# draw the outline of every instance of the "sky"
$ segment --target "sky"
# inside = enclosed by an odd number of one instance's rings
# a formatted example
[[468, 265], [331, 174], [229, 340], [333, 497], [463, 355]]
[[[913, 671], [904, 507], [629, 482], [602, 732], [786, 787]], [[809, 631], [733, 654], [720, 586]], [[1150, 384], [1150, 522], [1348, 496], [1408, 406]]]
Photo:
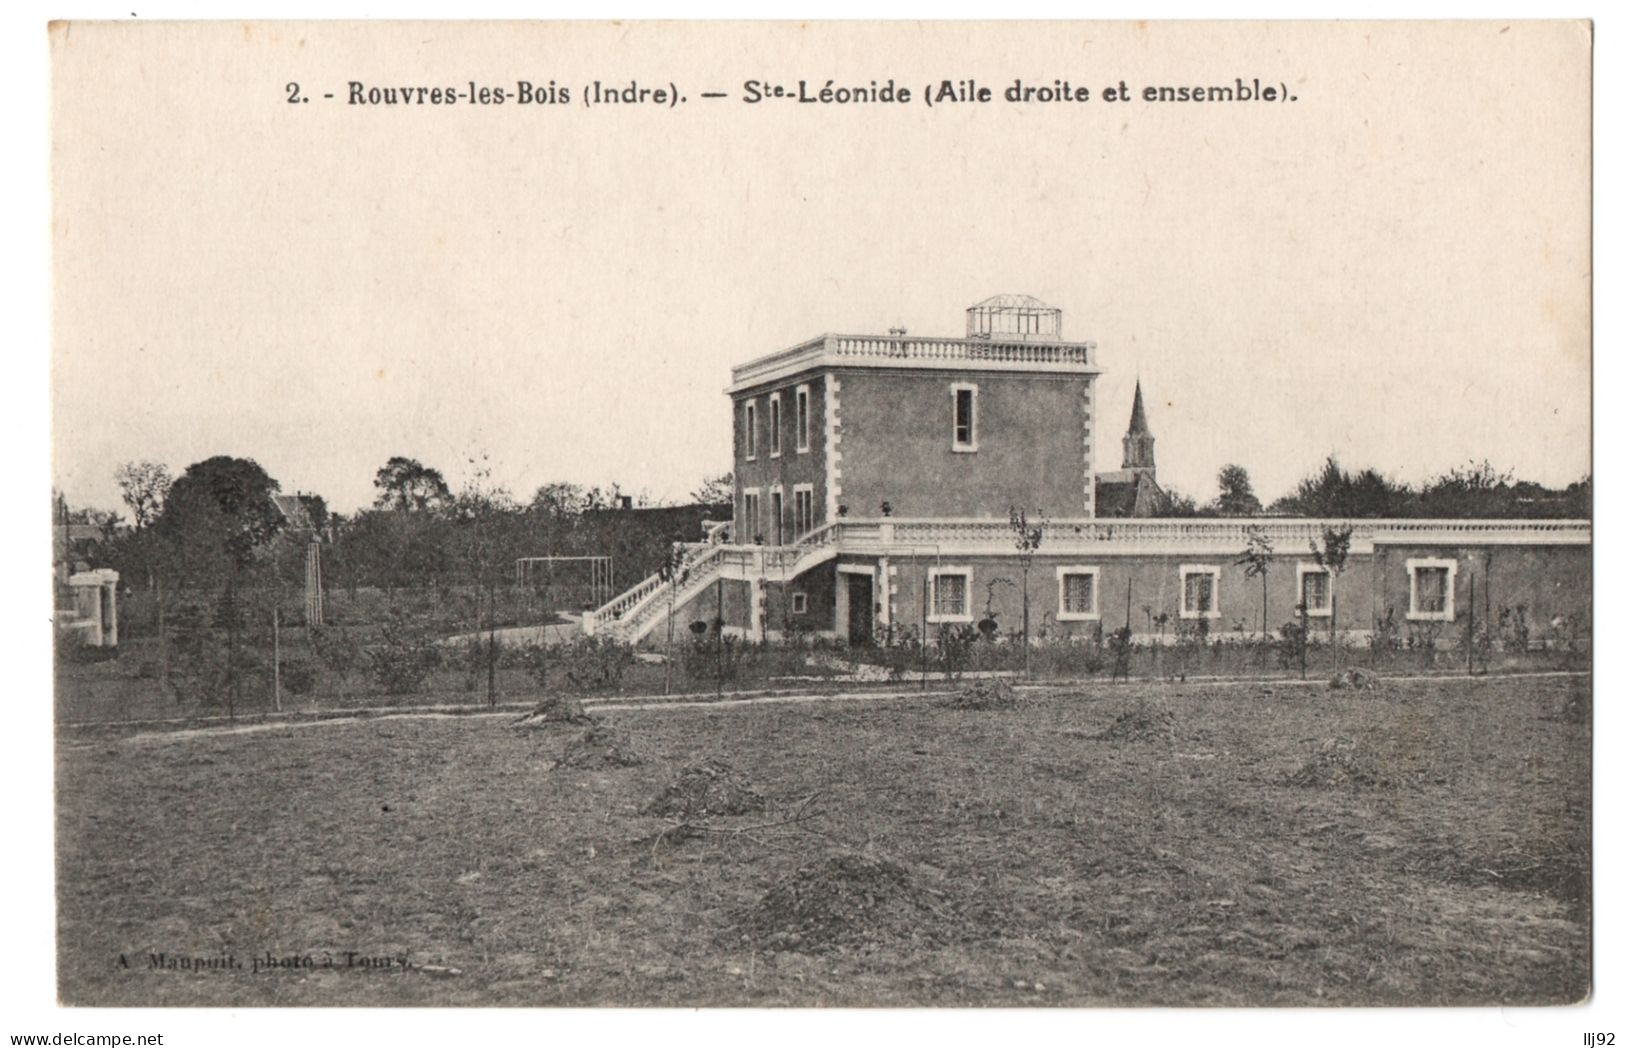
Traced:
[[[1244, 464], [1265, 500], [1281, 495], [1328, 454], [1415, 483], [1474, 459], [1556, 486], [1590, 472], [1589, 104], [1585, 30], [1572, 24], [1238, 26], [1186, 24], [733, 26], [83, 25], [53, 34], [53, 480], [74, 505], [118, 506], [114, 468], [132, 458], [184, 466], [217, 453], [254, 457], [288, 490], [316, 491], [342, 512], [371, 502], [373, 473], [392, 455], [417, 457], [460, 485], [480, 465], [522, 498], [548, 480], [609, 484], [674, 500], [729, 466], [728, 367], [827, 331], [960, 335], [965, 307], [996, 292], [1028, 293], [1064, 310], [1066, 336], [1099, 345], [1098, 457], [1115, 467], [1136, 379], [1144, 383], [1162, 483], [1205, 500], [1223, 464]], [[730, 92], [732, 98], [671, 107], [371, 107], [344, 105], [347, 84], [625, 83]], [[910, 105], [827, 106], [739, 100], [745, 79], [822, 82], [895, 79], [917, 93]], [[1288, 85], [1295, 103], [1163, 104], [1102, 101], [1106, 85], [1231, 83], [1239, 76]], [[999, 94], [1013, 81], [1090, 85], [1096, 96], [1083, 105], [919, 104], [924, 84], [973, 77]], [[289, 105], [288, 81], [317, 100]]]

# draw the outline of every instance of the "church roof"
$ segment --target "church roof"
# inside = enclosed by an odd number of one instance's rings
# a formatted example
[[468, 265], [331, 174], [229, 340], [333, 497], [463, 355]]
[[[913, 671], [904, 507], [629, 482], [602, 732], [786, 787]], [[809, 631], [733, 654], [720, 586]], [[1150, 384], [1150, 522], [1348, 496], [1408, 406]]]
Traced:
[[1094, 513], [1096, 517], [1156, 517], [1164, 515], [1167, 509], [1167, 496], [1153, 478], [1143, 471], [1130, 470], [1104, 472], [1096, 476]]
[[1150, 435], [1149, 428], [1140, 384], [1137, 380], [1136, 385], [1128, 435]]

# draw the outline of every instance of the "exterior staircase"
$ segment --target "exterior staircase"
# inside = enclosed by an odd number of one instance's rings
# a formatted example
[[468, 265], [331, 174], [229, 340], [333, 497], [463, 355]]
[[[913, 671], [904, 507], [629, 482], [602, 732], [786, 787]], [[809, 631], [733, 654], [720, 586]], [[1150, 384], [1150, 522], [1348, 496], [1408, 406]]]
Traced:
[[[668, 579], [661, 573], [655, 573], [582, 618], [583, 633], [612, 637], [625, 643], [636, 644], [664, 625], [668, 616], [678, 616], [716, 581], [726, 579], [751, 583], [751, 636], [761, 635], [760, 583], [764, 581], [787, 581], [836, 556], [838, 525], [829, 524], [808, 533], [794, 545], [776, 547], [731, 545], [724, 542], [681, 544], [686, 553], [676, 575]], [[715, 534], [718, 539], [724, 537], [720, 528]]]

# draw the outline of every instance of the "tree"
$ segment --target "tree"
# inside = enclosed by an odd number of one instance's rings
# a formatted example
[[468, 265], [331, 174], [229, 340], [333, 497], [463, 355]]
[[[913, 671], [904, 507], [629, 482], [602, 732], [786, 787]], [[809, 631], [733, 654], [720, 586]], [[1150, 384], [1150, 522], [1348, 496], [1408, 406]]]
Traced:
[[154, 529], [181, 556], [192, 573], [205, 575], [236, 574], [249, 565], [257, 554], [282, 528], [284, 519], [271, 498], [281, 487], [253, 460], [218, 455], [190, 466], [171, 486], [160, 515], [154, 520]]
[[1257, 524], [1248, 527], [1246, 547], [1236, 565], [1245, 567], [1245, 576], [1260, 578], [1262, 599], [1262, 633], [1267, 642], [1271, 630], [1268, 613], [1268, 591], [1267, 580], [1272, 564], [1274, 550], [1273, 545], [1261, 527]]
[[1024, 676], [1030, 676], [1030, 616], [1029, 583], [1030, 571], [1033, 559], [1041, 545], [1047, 521], [1040, 510], [1036, 521], [1030, 521], [1025, 509], [1012, 505], [1010, 511], [1010, 526], [1014, 536], [1015, 547], [1022, 574], [1022, 628], [1023, 670]]
[[137, 532], [142, 532], [154, 522], [162, 511], [165, 500], [173, 483], [173, 479], [166, 465], [146, 460], [126, 462], [115, 470], [115, 479], [120, 488], [123, 500], [129, 509], [133, 528]]
[[1171, 487], [1164, 489], [1165, 501], [1164, 515], [1171, 518], [1191, 518], [1199, 515], [1199, 510], [1195, 500]]
[[[692, 570], [690, 550], [681, 540], [681, 536], [672, 536], [666, 543], [665, 552], [658, 573], [666, 589], [667, 605], [666, 627], [667, 631], [665, 682], [665, 692], [670, 693], [672, 675], [675, 608], [680, 589], [686, 582]], [[719, 576], [717, 584], [720, 588], [722, 583]], [[721, 625], [719, 620], [718, 628], [720, 633]]]
[[529, 506], [532, 511], [545, 517], [558, 520], [579, 517], [588, 507], [588, 492], [579, 485], [568, 482], [549, 482], [538, 487], [532, 497]]
[[374, 504], [377, 508], [407, 511], [420, 511], [445, 508], [452, 502], [451, 493], [441, 473], [411, 458], [394, 456], [375, 475], [374, 486], [379, 490]]
[[1502, 473], [1485, 460], [1454, 468], [1427, 483], [1417, 497], [1416, 511], [1419, 516], [1442, 518], [1505, 518], [1523, 515], [1519, 506], [1519, 493], [1511, 473]]
[[1377, 471], [1368, 468], [1356, 473], [1346, 472], [1334, 456], [1329, 456], [1319, 470], [1300, 481], [1293, 493], [1277, 502], [1272, 508], [1278, 512], [1314, 517], [1368, 518], [1397, 516], [1405, 512], [1413, 497], [1409, 487], [1389, 480]]
[[1243, 466], [1230, 464], [1223, 467], [1218, 474], [1219, 493], [1216, 504], [1217, 513], [1224, 516], [1248, 516], [1258, 514], [1263, 508], [1253, 490], [1248, 472]]
[[506, 575], [506, 567], [511, 561], [503, 541], [503, 525], [517, 515], [518, 508], [508, 490], [492, 483], [487, 455], [482, 453], [478, 459], [471, 459], [472, 473], [469, 481], [452, 501], [451, 510], [458, 532], [466, 576], [474, 583], [478, 626], [488, 635], [484, 653], [488, 705], [495, 705], [495, 669], [498, 656], [495, 630], [497, 586]]
[[730, 471], [705, 477], [699, 486], [690, 495], [691, 500], [696, 504], [711, 505], [731, 504], [734, 496], [734, 474]]
[[1346, 525], [1340, 528], [1328, 527], [1323, 530], [1322, 545], [1311, 540], [1311, 549], [1317, 564], [1327, 571], [1330, 606], [1330, 641], [1334, 676], [1337, 671], [1338, 655], [1336, 632], [1336, 608], [1338, 579], [1345, 566], [1350, 549], [1353, 527]]
[[238, 638], [241, 622], [238, 592], [242, 577], [282, 527], [285, 519], [271, 498], [280, 486], [253, 460], [218, 455], [190, 466], [172, 485], [152, 529], [162, 545], [162, 555], [178, 573], [201, 585], [223, 584], [212, 621], [225, 626], [228, 637], [223, 679], [227, 686], [228, 711], [233, 717], [241, 691], [242, 671]]

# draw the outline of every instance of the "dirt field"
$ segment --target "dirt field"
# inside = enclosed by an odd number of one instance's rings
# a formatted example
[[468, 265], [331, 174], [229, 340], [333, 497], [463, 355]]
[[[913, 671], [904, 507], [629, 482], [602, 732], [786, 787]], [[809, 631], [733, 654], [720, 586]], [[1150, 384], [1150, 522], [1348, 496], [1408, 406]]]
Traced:
[[[62, 735], [58, 741], [59, 982], [64, 1002], [83, 1005], [511, 1004], [760, 1005], [1530, 1004], [1572, 1002], [1587, 995], [1590, 969], [1589, 677], [1379, 683], [1376, 687], [1138, 684], [1021, 695], [1014, 708], [952, 708], [933, 698], [610, 712], [614, 751], [582, 748], [583, 724], [510, 725], [510, 717], [389, 718], [233, 734]], [[644, 813], [674, 783], [697, 798], [689, 816]], [[726, 816], [715, 797], [752, 800]]]

